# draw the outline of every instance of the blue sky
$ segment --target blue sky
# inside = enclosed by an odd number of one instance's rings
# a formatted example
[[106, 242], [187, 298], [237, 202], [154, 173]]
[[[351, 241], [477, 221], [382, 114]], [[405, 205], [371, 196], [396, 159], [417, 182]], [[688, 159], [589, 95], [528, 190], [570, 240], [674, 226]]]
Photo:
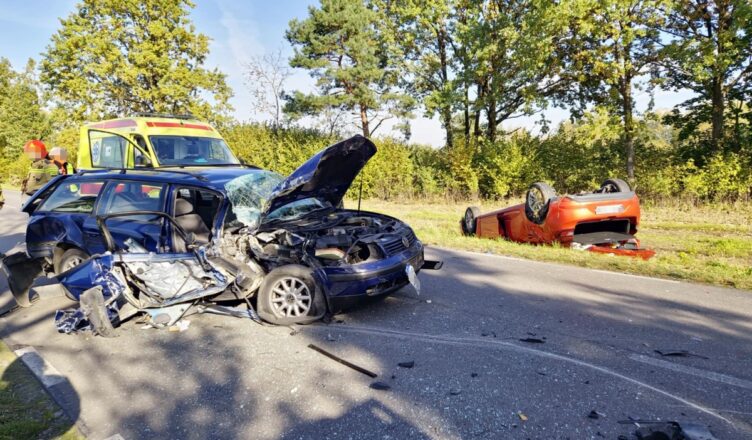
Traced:
[[[246, 1], [238, 0], [195, 0], [196, 6], [191, 15], [198, 31], [208, 35], [212, 40], [207, 66], [216, 67], [228, 75], [228, 82], [235, 92], [232, 103], [235, 108], [235, 117], [241, 120], [259, 120], [250, 107], [250, 95], [243, 83], [242, 66], [250, 57], [282, 49], [284, 54], [291, 54], [292, 50], [284, 38], [284, 33], [291, 18], [306, 18], [308, 6], [319, 2], [303, 0]], [[16, 69], [21, 69], [29, 58], [39, 59], [40, 55], [59, 26], [59, 17], [67, 17], [75, 8], [76, 0], [0, 0], [0, 56], [8, 58]], [[443, 145], [444, 134], [438, 121], [420, 117], [412, 122], [412, 141], [437, 146]], [[656, 107], [668, 109], [686, 99], [689, 94], [664, 91], [656, 91]], [[287, 82], [286, 89], [311, 90], [313, 82], [304, 71], [297, 71]], [[555, 125], [569, 116], [567, 111], [554, 109], [546, 112], [546, 117]], [[534, 129], [539, 116], [514, 120], [507, 128], [522, 126]], [[637, 110], [644, 109], [649, 99], [646, 94], [637, 94]]]

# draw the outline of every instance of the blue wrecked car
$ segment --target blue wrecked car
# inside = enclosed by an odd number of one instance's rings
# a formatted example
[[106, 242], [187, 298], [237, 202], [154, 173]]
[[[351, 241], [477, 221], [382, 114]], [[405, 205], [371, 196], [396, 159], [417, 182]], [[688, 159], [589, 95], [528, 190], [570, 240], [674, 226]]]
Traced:
[[277, 325], [309, 323], [374, 297], [382, 297], [410, 284], [419, 289], [417, 274], [422, 268], [438, 269], [442, 263], [424, 260], [424, 247], [407, 224], [383, 214], [342, 209], [342, 198], [369, 159], [377, 152], [373, 143], [360, 135], [323, 149], [286, 178], [272, 172], [248, 166], [158, 168], [93, 170], [56, 178], [30, 198], [22, 209], [29, 214], [25, 249], [2, 259], [16, 302], [23, 307], [30, 305], [29, 290], [34, 279], [47, 272], [55, 275], [66, 295], [80, 303], [80, 309], [59, 312], [56, 322], [60, 331], [73, 332], [85, 327], [108, 337], [119, 323], [139, 313], [154, 324], [171, 325], [189, 313], [208, 312], [261, 319]]

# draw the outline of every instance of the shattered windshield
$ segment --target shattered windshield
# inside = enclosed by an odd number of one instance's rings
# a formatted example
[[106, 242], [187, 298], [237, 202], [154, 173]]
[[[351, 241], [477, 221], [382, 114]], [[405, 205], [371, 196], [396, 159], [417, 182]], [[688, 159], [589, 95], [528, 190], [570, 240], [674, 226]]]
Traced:
[[261, 170], [238, 177], [230, 181], [224, 186], [232, 206], [232, 211], [237, 220], [244, 225], [250, 227], [254, 227], [258, 226], [260, 216], [273, 191], [284, 179], [281, 175], [270, 171]]
[[268, 220], [290, 220], [298, 218], [312, 212], [329, 208], [333, 205], [315, 198], [304, 198], [306, 199], [297, 200], [287, 204], [271, 212], [266, 218]]

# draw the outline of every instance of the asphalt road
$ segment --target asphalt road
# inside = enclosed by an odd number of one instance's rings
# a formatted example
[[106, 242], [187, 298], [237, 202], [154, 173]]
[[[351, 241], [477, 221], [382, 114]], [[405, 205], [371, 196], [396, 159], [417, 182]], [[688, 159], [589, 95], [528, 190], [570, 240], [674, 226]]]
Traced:
[[[189, 330], [179, 333], [142, 328], [131, 322], [123, 326], [117, 339], [55, 333], [53, 311], [72, 305], [63, 297], [49, 298], [0, 318], [2, 337], [11, 347], [34, 347], [55, 371], [69, 380], [75, 413], [90, 438], [235, 438], [284, 439], [529, 438], [631, 438], [636, 425], [619, 422], [632, 419], [692, 422], [708, 426], [718, 439], [752, 439], [752, 292], [661, 280], [464, 252], [430, 248], [428, 254], [446, 261], [443, 270], [421, 272], [422, 290], [419, 296], [407, 288], [385, 300], [338, 316], [338, 321], [295, 328], [261, 326], [242, 319], [205, 315], [192, 316]], [[5, 250], [23, 237], [25, 215], [17, 214], [18, 195], [8, 192], [6, 206], [0, 213], [0, 250]], [[309, 343], [317, 345], [378, 374], [375, 380], [308, 349]], [[691, 356], [662, 356], [654, 350], [687, 350]], [[391, 388], [383, 391], [368, 386], [378, 380]], [[414, 361], [414, 368], [400, 368], [397, 363]], [[540, 339], [544, 343], [522, 342], [526, 338]]]

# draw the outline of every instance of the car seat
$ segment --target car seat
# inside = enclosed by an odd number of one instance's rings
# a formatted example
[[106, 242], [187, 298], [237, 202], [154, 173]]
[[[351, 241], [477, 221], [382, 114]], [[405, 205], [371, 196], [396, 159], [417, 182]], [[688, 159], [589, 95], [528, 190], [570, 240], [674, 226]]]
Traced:
[[[177, 198], [175, 205], [175, 219], [178, 225], [188, 234], [193, 233], [196, 243], [203, 244], [208, 243], [211, 234], [210, 230], [200, 216], [196, 212], [193, 205], [187, 199]], [[177, 238], [175, 243], [182, 242], [181, 238]]]

